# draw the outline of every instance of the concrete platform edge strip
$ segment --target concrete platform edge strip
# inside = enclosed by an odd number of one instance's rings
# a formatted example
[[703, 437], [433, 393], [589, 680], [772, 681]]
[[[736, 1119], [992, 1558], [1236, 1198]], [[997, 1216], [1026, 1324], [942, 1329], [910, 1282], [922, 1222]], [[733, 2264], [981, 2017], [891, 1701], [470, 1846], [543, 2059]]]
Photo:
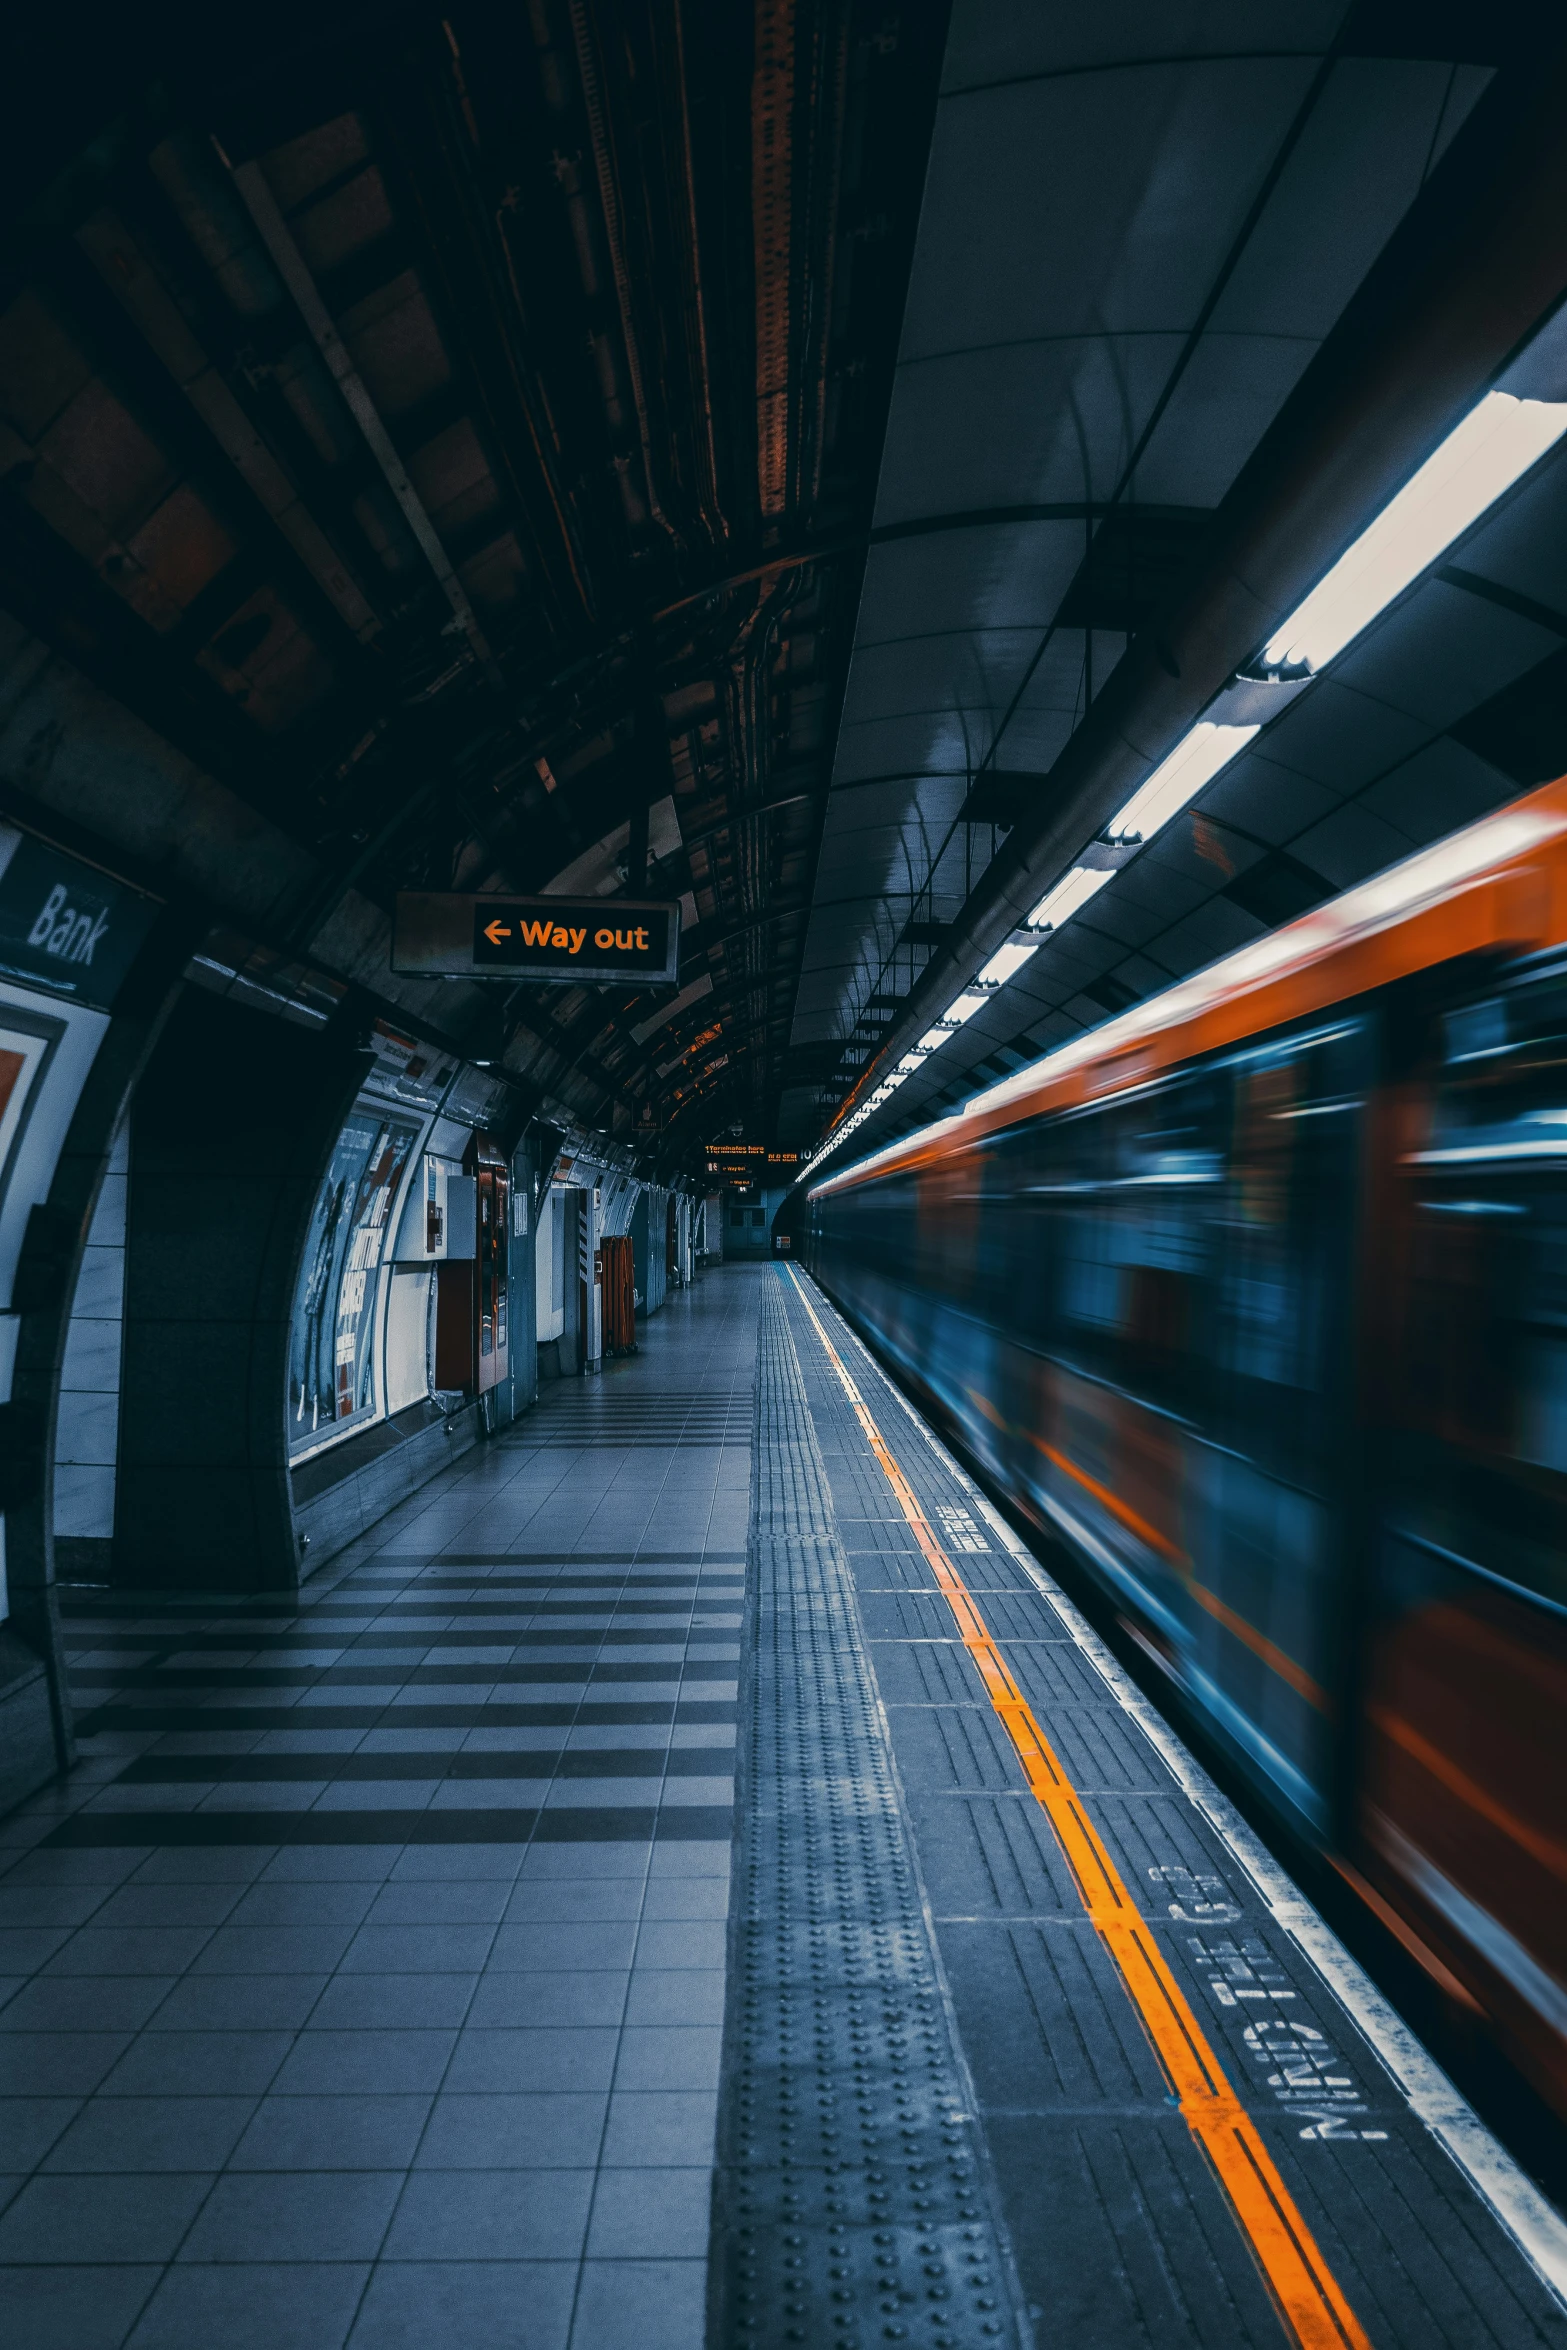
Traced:
[[[1495, 2217], [1544, 2287], [1567, 2311], [1567, 2224], [1492, 2134], [1266, 1847], [1125, 1672], [1064, 1591], [1049, 1576], [1004, 1516], [910, 1403], [851, 1326], [835, 1313], [833, 1318], [849, 1346], [897, 1405], [952, 1480], [968, 1494], [993, 1533], [1053, 1608], [1067, 1633], [1125, 1713], [1135, 1721], [1190, 1801], [1235, 1859], [1273, 1919], [1326, 1983], [1401, 2091], [1410, 2109]], [[824, 1295], [792, 1269], [809, 1312], [812, 1297], [831, 1312]]]

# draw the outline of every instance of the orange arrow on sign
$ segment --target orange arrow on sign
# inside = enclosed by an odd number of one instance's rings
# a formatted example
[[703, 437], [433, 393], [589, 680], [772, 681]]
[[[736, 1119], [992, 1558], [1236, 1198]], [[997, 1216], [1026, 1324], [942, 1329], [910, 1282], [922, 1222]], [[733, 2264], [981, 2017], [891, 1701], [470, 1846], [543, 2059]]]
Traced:
[[505, 938], [511, 935], [509, 926], [502, 924], [497, 917], [486, 926], [483, 934], [493, 945], [497, 945]]

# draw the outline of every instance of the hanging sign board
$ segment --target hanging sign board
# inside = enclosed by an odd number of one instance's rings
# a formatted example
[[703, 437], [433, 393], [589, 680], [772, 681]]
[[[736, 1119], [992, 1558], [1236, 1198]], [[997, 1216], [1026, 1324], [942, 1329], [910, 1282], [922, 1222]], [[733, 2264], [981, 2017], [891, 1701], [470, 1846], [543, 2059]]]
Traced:
[[395, 900], [392, 969], [406, 974], [490, 977], [535, 983], [672, 984], [678, 972], [679, 903], [553, 897], [519, 898], [488, 894], [403, 892]]
[[707, 1145], [707, 1173], [737, 1184], [765, 1185], [792, 1184], [799, 1170], [800, 1153], [770, 1150], [766, 1145], [719, 1142]]
[[105, 1010], [111, 1009], [123, 979], [158, 914], [156, 902], [41, 842], [0, 825], [0, 976], [28, 987]]

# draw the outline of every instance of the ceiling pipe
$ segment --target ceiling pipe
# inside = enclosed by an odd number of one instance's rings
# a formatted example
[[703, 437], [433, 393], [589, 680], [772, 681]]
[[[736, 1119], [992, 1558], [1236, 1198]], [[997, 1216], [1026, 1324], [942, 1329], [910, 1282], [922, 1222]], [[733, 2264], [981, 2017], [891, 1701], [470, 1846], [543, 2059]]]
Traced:
[[1041, 892], [1105, 825], [1343, 551], [1465, 414], [1567, 291], [1567, 41], [1549, 59], [1498, 74], [1221, 504], [1197, 575], [1154, 626], [1134, 640], [1053, 768], [1050, 807], [1020, 820], [912, 992], [908, 1008], [840, 1108], [838, 1124], [1038, 903]]
[[307, 329], [318, 348], [451, 607], [455, 621], [491, 684], [505, 694], [505, 681], [466, 594], [363, 381], [357, 371], [259, 164], [253, 161], [235, 166], [214, 140], [214, 147], [230, 176]]

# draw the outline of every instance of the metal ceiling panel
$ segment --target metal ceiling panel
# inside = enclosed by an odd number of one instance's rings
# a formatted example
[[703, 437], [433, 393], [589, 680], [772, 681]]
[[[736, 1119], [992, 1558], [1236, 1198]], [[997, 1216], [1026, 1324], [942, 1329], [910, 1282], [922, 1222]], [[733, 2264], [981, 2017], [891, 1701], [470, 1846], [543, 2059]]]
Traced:
[[[1345, 19], [1342, 7], [1118, 6], [1063, 10], [958, 0], [951, 28], [876, 502], [876, 529], [908, 533], [874, 546], [867, 563], [793, 1032], [797, 1040], [850, 1035], [865, 995], [912, 987], [923, 963], [897, 942], [907, 915], [932, 926], [956, 917], [1002, 837], [992, 825], [957, 821], [964, 781], [986, 766], [1047, 776], [1147, 610], [1198, 548], [1202, 517], [1223, 499], [1486, 84], [1487, 68], [1395, 56], [1323, 55]], [[1355, 774], [1345, 772], [1338, 727], [1296, 717], [1262, 764], [1222, 786], [1223, 805], [1252, 810], [1259, 842], [1285, 841], [1325, 825], [1320, 853], [1335, 868], [1374, 856], [1381, 839], [1376, 811], [1332, 827], [1340, 798], [1422, 747], [1443, 694], [1456, 710], [1531, 667], [1546, 639], [1535, 621], [1509, 610], [1450, 660], [1440, 649], [1372, 715]], [[1188, 968], [1201, 940], [1257, 926], [1237, 901], [1204, 922], [1189, 918], [1227, 878], [1144, 858], [1140, 878], [1123, 875], [1094, 962], [1162, 937], [1173, 967]], [[1056, 998], [1089, 944], [1042, 953], [1009, 998], [1014, 1026], [1042, 989]], [[986, 1053], [987, 1012], [937, 1057], [950, 1070]], [[1104, 502], [1130, 492], [1112, 545]]]
[[1196, 0], [1100, 0], [1092, 9], [1040, 8], [1034, 0], [984, 0], [984, 4], [956, 9], [943, 74], [943, 90], [1033, 75], [1081, 73], [1160, 53], [1188, 57], [1245, 52], [1321, 50], [1333, 39], [1345, 14], [1344, 0]]

